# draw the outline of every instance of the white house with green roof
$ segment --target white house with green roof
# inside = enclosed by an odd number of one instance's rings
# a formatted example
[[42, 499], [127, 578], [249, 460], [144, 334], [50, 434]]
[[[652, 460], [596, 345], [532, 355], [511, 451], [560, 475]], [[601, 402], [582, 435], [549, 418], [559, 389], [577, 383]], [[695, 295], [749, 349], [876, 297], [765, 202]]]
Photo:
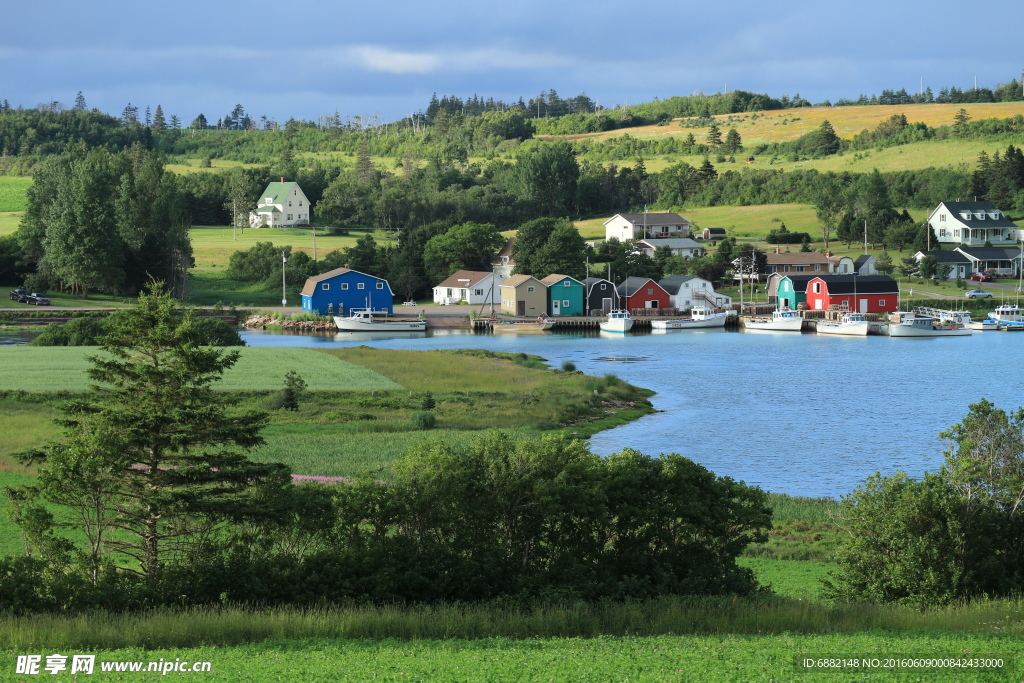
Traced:
[[285, 182], [271, 182], [259, 198], [256, 209], [250, 213], [250, 227], [290, 227], [300, 225], [310, 225], [310, 204], [304, 193], [296, 182]]

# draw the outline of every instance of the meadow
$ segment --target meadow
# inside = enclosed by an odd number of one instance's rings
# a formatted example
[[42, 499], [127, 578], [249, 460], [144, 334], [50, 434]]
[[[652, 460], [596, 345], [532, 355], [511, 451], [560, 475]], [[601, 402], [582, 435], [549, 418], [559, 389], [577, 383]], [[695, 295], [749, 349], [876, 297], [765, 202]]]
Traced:
[[32, 183], [32, 179], [27, 177], [5, 176], [0, 176], [0, 212], [20, 212], [25, 210], [26, 206], [26, 190]]

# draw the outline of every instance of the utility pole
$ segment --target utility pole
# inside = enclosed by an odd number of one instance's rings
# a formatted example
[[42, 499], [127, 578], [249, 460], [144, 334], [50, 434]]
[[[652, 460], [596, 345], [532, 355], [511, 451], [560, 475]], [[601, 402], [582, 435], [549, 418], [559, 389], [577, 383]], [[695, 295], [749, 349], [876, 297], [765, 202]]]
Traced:
[[237, 240], [237, 215], [236, 200], [234, 199], [232, 200], [233, 210], [233, 240]]
[[864, 223], [864, 252], [866, 256], [868, 254], [867, 239], [867, 221], [865, 218]]
[[282, 307], [287, 307], [286, 288], [286, 264], [287, 262], [286, 251], [282, 250], [281, 255], [282, 253]]

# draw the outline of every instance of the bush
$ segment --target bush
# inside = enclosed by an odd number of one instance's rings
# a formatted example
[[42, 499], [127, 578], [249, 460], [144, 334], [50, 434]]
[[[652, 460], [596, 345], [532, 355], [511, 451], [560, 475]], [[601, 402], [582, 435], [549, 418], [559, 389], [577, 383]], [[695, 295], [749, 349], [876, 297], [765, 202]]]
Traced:
[[435, 428], [437, 423], [435, 414], [432, 412], [422, 411], [415, 414], [412, 419], [413, 424], [417, 430], [430, 430]]
[[93, 318], [77, 318], [64, 323], [52, 323], [46, 326], [43, 332], [29, 344], [33, 346], [99, 346], [99, 337], [104, 334], [105, 326], [103, 321]]
[[425, 411], [430, 411], [434, 409], [436, 405], [436, 402], [431, 392], [426, 393], [421, 400], [420, 405], [421, 409]]
[[571, 361], [565, 360], [561, 365], [561, 369], [565, 372], [575, 372], [577, 369], [575, 364]]

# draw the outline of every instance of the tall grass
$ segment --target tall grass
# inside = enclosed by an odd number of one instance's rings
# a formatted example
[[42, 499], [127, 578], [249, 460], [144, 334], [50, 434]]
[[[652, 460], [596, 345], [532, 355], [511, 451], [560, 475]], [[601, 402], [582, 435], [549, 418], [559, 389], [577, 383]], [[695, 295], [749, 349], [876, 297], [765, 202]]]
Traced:
[[26, 190], [32, 185], [33, 179], [26, 177], [0, 176], [0, 212], [9, 212], [24, 211], [27, 203]]
[[272, 639], [394, 639], [567, 638], [609, 636], [653, 636], [667, 634], [850, 634], [868, 631], [911, 631], [934, 630], [999, 634], [1016, 637], [1024, 635], [1021, 600], [994, 601], [923, 612], [901, 607], [866, 604], [831, 606], [790, 599], [669, 598], [647, 601], [526, 607], [484, 605], [398, 606], [337, 606], [303, 609], [290, 608], [250, 609], [229, 606], [173, 610], [165, 609], [138, 614], [107, 614], [0, 616], [0, 648], [8, 650], [58, 649], [169, 648], [236, 645]]

